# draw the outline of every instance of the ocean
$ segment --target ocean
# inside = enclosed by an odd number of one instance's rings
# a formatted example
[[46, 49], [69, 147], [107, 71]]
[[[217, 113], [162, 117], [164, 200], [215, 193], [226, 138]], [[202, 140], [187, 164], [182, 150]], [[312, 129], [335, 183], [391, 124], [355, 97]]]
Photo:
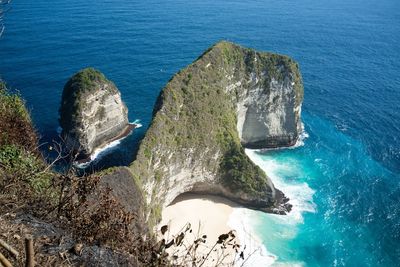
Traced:
[[[274, 181], [275, 185], [289, 196], [295, 208], [288, 217], [252, 212], [248, 220], [267, 251], [273, 256], [273, 266], [400, 266], [400, 1], [396, 0], [207, 0], [198, 1], [170, 0], [161, 1], [109, 0], [32, 1], [20, 0], [11, 2], [11, 9], [5, 17], [6, 30], [0, 40], [0, 74], [12, 88], [17, 89], [26, 100], [43, 142], [51, 142], [57, 135], [59, 105], [63, 87], [69, 77], [82, 68], [92, 66], [100, 70], [118, 86], [129, 109], [130, 121], [139, 120], [144, 125], [123, 141], [124, 145], [120, 146], [98, 163], [99, 168], [111, 165], [127, 165], [134, 157], [138, 144], [151, 120], [152, 108], [160, 91], [173, 74], [190, 63], [215, 42], [224, 39], [257, 49], [289, 55], [300, 63], [305, 89], [302, 119], [308, 136], [301, 147], [272, 151], [247, 151], [253, 160], [262, 167]], [[256, 262], [256, 266], [266, 266], [268, 262]]]

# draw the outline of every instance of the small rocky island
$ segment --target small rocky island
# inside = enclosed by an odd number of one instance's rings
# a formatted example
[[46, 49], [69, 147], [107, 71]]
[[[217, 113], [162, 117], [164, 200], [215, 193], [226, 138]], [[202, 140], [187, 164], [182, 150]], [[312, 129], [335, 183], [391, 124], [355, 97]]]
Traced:
[[67, 148], [78, 154], [78, 159], [83, 160], [87, 158], [98, 148], [114, 140], [122, 137], [127, 134], [132, 130], [133, 126], [129, 124], [128, 117], [128, 109], [121, 99], [121, 95], [117, 87], [100, 72], [92, 68], [86, 68], [73, 75], [66, 84], [63, 90], [61, 104], [59, 111], [60, 118], [59, 120], [62, 131], [62, 135], [65, 140]]

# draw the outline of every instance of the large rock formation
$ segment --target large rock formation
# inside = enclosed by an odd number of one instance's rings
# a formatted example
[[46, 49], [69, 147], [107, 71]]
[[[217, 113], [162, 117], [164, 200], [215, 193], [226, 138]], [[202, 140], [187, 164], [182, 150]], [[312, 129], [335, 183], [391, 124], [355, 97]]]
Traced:
[[60, 115], [60, 124], [63, 130], [62, 135], [66, 139], [66, 144], [70, 149], [80, 153], [81, 158], [88, 157], [97, 147], [101, 146], [121, 134], [125, 130], [128, 125], [128, 110], [125, 104], [122, 102], [120, 93], [116, 87], [111, 81], [107, 80], [103, 74], [96, 70], [91, 68], [87, 68], [80, 71], [70, 78], [64, 88], [62, 96], [61, 106], [59, 111]]
[[235, 87], [247, 88], [239, 90], [237, 106], [237, 126], [238, 132], [242, 145], [249, 148], [272, 148], [290, 146], [295, 144], [302, 130], [302, 126], [300, 117], [303, 94], [301, 79], [299, 73], [290, 68], [290, 64], [296, 65], [289, 58], [270, 54], [254, 53], [248, 52], [248, 67], [250, 67], [246, 77], [239, 78], [231, 89], [235, 89]]
[[140, 146], [136, 159], [131, 166], [132, 173], [142, 186], [150, 218], [158, 218], [162, 208], [169, 204], [179, 194], [190, 191], [222, 195], [246, 206], [270, 212], [285, 213], [290, 207], [282, 192], [276, 189], [266, 174], [249, 159], [242, 146], [255, 148], [289, 146], [295, 143], [301, 130], [300, 113], [303, 94], [302, 80], [297, 63], [287, 56], [259, 52], [226, 42], [220, 42], [209, 49], [193, 63], [179, 72], [172, 78], [161, 92], [153, 112], [153, 120]]

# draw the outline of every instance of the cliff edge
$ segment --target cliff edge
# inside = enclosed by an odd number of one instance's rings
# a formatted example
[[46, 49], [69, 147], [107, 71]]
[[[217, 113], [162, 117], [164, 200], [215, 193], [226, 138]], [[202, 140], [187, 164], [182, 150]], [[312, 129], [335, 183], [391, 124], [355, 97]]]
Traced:
[[168, 205], [180, 194], [186, 192], [197, 192], [221, 195], [248, 207], [281, 214], [286, 213], [291, 207], [283, 193], [277, 189], [263, 171], [251, 161], [245, 153], [243, 147], [256, 148], [268, 148], [294, 145], [301, 131], [300, 113], [303, 96], [303, 86], [298, 64], [289, 57], [270, 53], [259, 52], [228, 42], [219, 42], [208, 50], [193, 63], [179, 72], [169, 81], [160, 94], [153, 112], [153, 120], [140, 146], [136, 159], [130, 167], [135, 178], [142, 186], [150, 218], [159, 218], [162, 208]]
[[114, 84], [110, 81], [100, 72], [92, 68], [86, 68], [73, 75], [66, 84], [63, 90], [61, 104], [59, 111], [60, 119], [59, 121], [62, 128], [62, 135], [65, 139], [66, 144], [69, 149], [78, 153], [82, 159], [89, 157], [96, 148], [101, 146], [121, 134], [128, 126], [128, 109], [121, 99], [121, 94]]

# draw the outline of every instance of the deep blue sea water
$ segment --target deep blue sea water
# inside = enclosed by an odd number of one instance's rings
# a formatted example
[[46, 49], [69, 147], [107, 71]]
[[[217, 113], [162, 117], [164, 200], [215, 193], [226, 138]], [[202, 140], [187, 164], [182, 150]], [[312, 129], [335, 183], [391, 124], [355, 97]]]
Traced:
[[262, 0], [205, 0], [199, 1], [167, 0], [163, 1], [107, 0], [33, 1], [20, 0], [12, 2], [12, 9], [6, 14], [6, 30], [0, 41], [0, 75], [14, 88], [19, 90], [30, 108], [36, 125], [45, 142], [56, 137], [57, 113], [63, 86], [73, 73], [87, 66], [93, 66], [99, 69], [118, 86], [128, 107], [130, 120], [141, 119], [144, 126], [127, 139], [118, 151], [103, 161], [115, 164], [128, 164], [132, 159], [138, 143], [150, 121], [153, 105], [159, 92], [173, 74], [191, 62], [212, 44], [222, 39], [233, 41], [248, 47], [290, 55], [300, 63], [305, 86], [305, 98], [303, 106], [303, 122], [309, 136], [302, 147], [265, 153], [256, 155], [258, 163], [267, 170], [284, 192], [291, 196], [297, 212], [286, 217], [261, 214], [254, 219], [258, 233], [269, 251], [278, 257], [276, 264], [315, 266], [400, 266], [400, 1], [396, 0]]

